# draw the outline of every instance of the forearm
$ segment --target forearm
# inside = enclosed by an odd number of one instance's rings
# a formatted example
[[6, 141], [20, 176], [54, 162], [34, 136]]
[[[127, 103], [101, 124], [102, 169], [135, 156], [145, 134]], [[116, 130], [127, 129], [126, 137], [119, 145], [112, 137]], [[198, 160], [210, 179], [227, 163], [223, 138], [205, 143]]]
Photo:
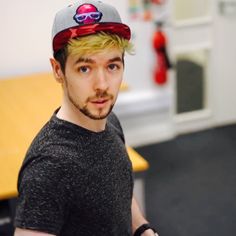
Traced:
[[[144, 224], [148, 224], [148, 222], [143, 215], [143, 214], [140, 209], [136, 200], [134, 196], [132, 199], [132, 204], [131, 208], [132, 212], [132, 232], [134, 236], [135, 231], [142, 225]], [[142, 236], [152, 236], [156, 235], [159, 236], [156, 234], [154, 234], [153, 230], [149, 229], [142, 234]]]
[[16, 228], [15, 231], [14, 236], [57, 236], [55, 235], [49, 234], [41, 232], [35, 230], [31, 230], [27, 229]]
[[133, 197], [132, 202], [132, 207], [131, 205], [132, 213], [132, 232], [134, 233], [137, 228], [143, 224], [148, 223], [148, 221], [144, 218], [143, 214], [140, 209], [136, 200], [135, 197]]

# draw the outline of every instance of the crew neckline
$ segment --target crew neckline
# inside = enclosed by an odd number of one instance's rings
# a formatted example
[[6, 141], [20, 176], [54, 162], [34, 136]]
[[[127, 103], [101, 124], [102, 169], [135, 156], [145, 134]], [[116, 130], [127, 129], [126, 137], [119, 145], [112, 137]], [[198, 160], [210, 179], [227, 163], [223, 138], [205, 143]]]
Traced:
[[91, 130], [81, 126], [70, 121], [62, 119], [58, 117], [57, 116], [57, 112], [59, 111], [60, 107], [57, 109], [56, 109], [52, 117], [52, 120], [57, 123], [65, 125], [68, 127], [74, 129], [72, 130], [77, 130], [84, 133], [98, 135], [104, 134], [107, 131], [108, 127], [108, 121], [106, 122], [105, 129], [101, 131], [96, 132], [96, 131]]

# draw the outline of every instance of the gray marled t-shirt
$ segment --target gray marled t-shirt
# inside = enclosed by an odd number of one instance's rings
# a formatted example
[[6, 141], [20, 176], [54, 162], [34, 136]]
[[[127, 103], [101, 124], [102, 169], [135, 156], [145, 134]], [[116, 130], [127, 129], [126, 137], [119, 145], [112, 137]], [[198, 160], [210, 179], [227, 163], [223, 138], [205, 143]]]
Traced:
[[57, 235], [66, 236], [131, 236], [131, 205], [133, 186], [132, 166], [127, 154], [124, 144], [124, 136], [118, 120], [112, 112], [108, 118], [108, 122], [104, 131], [98, 133], [90, 131], [69, 122], [58, 119], [55, 114], [39, 133], [33, 141], [28, 151], [19, 175], [18, 186], [19, 194], [15, 220], [15, 226], [21, 228], [32, 229]]

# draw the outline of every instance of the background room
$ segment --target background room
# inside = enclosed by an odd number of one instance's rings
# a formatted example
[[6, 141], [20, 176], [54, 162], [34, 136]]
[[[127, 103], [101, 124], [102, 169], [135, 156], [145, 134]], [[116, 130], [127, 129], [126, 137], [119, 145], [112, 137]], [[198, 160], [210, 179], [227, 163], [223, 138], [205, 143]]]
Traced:
[[[144, 212], [150, 220], [159, 230], [160, 236], [218, 235], [233, 236], [236, 229], [236, 205], [234, 200], [236, 195], [233, 185], [236, 179], [235, 169], [236, 165], [236, 95], [235, 91], [236, 59], [236, 0], [103, 0], [117, 7], [122, 19], [132, 28], [132, 40], [136, 49], [136, 55], [126, 55], [124, 83], [114, 110], [120, 119], [124, 130], [127, 146], [132, 147], [149, 165], [135, 173], [137, 195]], [[24, 1], [2, 1], [0, 26], [2, 33], [0, 48], [2, 57], [0, 67], [1, 124], [0, 151], [0, 186], [8, 182], [1, 175], [1, 173], [15, 171], [14, 167], [8, 166], [8, 158], [22, 154], [30, 139], [25, 142], [15, 143], [14, 137], [21, 137], [39, 128], [41, 123], [32, 131], [16, 126], [15, 120], [19, 119], [30, 127], [30, 123], [38, 121], [35, 117], [42, 115], [42, 119], [47, 120], [58, 104], [54, 94], [58, 96], [58, 90], [50, 91], [39, 85], [47, 76], [59, 88], [53, 80], [49, 60], [52, 54], [51, 47], [51, 28], [55, 12], [73, 1], [66, 0], [50, 1]], [[14, 196], [5, 197], [0, 195], [0, 235], [12, 236], [12, 216], [14, 209]], [[154, 36], [157, 31], [161, 32], [166, 39], [166, 51], [172, 66], [162, 68], [166, 73], [166, 80], [160, 82], [154, 73], [160, 69], [160, 54], [153, 46]], [[26, 107], [17, 107], [17, 101], [22, 102], [30, 96], [41, 93], [41, 89], [46, 89], [44, 101], [51, 100], [50, 113], [37, 114], [37, 104], [28, 102]], [[19, 81], [30, 82], [29, 86], [35, 91], [27, 91], [27, 87]], [[30, 109], [33, 116], [32, 118], [23, 116]], [[18, 81], [17, 87], [11, 83], [6, 85], [6, 81]], [[15, 132], [9, 133], [7, 127], [14, 127]], [[26, 96], [19, 101], [15, 99], [22, 94]], [[19, 156], [16, 162], [20, 162], [24, 156]], [[14, 116], [7, 117], [11, 109]], [[7, 149], [9, 143], [11, 143], [11, 150]], [[32, 75], [36, 81], [31, 80]]]

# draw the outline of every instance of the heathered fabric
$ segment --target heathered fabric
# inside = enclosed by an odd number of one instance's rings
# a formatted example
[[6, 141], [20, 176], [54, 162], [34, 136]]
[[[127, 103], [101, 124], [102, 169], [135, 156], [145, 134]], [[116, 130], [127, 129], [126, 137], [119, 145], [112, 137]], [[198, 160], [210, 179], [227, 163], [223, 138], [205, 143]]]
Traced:
[[16, 210], [15, 225], [17, 227], [36, 230], [62, 236], [131, 236], [131, 204], [133, 188], [133, 184], [132, 167], [124, 145], [124, 136], [118, 120], [112, 112], [108, 118], [106, 129], [98, 133], [90, 131], [69, 122], [58, 119], [55, 114], [39, 133], [33, 141], [27, 153], [19, 175], [18, 184], [19, 196]]

